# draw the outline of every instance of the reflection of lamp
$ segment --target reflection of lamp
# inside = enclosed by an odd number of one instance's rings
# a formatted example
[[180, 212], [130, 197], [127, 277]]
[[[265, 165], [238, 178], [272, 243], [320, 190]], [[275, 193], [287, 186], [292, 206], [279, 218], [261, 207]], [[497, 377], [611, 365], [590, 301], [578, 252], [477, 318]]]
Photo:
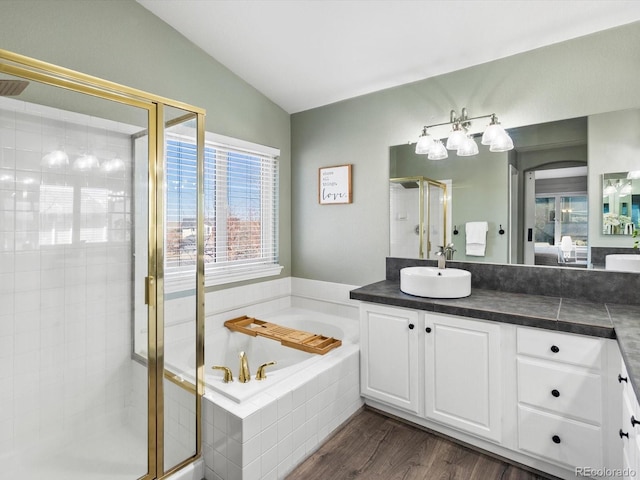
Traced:
[[88, 154], [84, 154], [75, 160], [72, 166], [73, 170], [82, 172], [91, 170], [99, 167], [99, 161], [95, 155]]
[[640, 170], [632, 170], [634, 171], [629, 171], [627, 174], [627, 179], [640, 179]]
[[43, 156], [41, 161], [41, 165], [46, 167], [53, 168], [63, 167], [69, 164], [69, 160], [68, 155], [62, 150], [54, 150], [49, 153]]
[[565, 260], [569, 259], [571, 252], [573, 248], [573, 245], [571, 236], [562, 236], [561, 241], [560, 248], [563, 254], [563, 256]]
[[125, 170], [125, 165], [122, 159], [116, 156], [112, 159], [102, 163], [100, 170], [105, 173], [118, 172]]
[[608, 180], [607, 183], [606, 187], [604, 189], [603, 193], [606, 195], [610, 195], [615, 193], [616, 191], [616, 187], [612, 185], [611, 180]]

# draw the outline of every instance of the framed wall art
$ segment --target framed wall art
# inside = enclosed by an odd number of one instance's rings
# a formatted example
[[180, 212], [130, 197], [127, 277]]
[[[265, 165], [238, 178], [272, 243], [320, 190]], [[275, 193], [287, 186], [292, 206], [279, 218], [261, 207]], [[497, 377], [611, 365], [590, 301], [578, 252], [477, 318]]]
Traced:
[[343, 165], [319, 168], [318, 181], [318, 196], [320, 204], [345, 204], [352, 203], [352, 178], [351, 180], [352, 164], [347, 165]]

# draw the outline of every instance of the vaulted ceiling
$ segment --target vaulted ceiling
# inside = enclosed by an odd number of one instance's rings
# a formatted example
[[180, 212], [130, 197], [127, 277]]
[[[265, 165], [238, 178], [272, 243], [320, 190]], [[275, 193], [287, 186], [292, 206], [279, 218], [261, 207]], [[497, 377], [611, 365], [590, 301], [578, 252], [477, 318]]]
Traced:
[[640, 20], [640, 1], [550, 0], [270, 0], [136, 0], [141, 4], [288, 112], [295, 113], [360, 95], [438, 75]]

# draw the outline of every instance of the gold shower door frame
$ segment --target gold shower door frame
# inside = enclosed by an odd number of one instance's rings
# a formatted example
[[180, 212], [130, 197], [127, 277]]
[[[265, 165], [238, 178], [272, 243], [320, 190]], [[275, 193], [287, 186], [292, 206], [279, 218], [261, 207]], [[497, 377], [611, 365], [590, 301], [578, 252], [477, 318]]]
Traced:
[[[447, 240], [446, 236], [447, 232], [447, 186], [446, 184], [423, 176], [413, 176], [407, 177], [390, 178], [390, 182], [400, 184], [410, 182], [414, 182], [418, 183], [419, 189], [419, 223], [418, 227], [419, 243], [418, 259], [425, 259], [424, 252], [424, 198], [425, 188], [428, 194], [431, 187], [440, 188], [443, 192], [443, 223], [442, 227], [443, 237], [443, 247], [447, 245]], [[427, 229], [427, 259], [431, 246], [430, 229]], [[431, 224], [430, 210], [427, 214], [427, 225]]]
[[[204, 390], [204, 210], [204, 109], [166, 98], [0, 49], [0, 72], [45, 84], [147, 110], [148, 114], [148, 181], [149, 185], [148, 266], [148, 276], [145, 281], [146, 302], [148, 306], [148, 471], [140, 480], [161, 479], [171, 474], [200, 457], [202, 440], [201, 403]], [[164, 156], [164, 111], [165, 105], [184, 110], [197, 119], [197, 225], [196, 312], [196, 368], [197, 384], [195, 388], [196, 412], [196, 450], [195, 455], [164, 472], [164, 392], [163, 388], [164, 368], [164, 180], [163, 162]]]

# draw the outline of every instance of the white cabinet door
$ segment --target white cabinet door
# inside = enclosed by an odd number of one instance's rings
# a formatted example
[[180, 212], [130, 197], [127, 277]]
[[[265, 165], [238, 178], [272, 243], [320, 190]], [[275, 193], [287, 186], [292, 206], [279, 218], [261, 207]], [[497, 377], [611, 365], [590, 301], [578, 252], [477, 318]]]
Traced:
[[425, 398], [426, 416], [433, 420], [500, 443], [501, 437], [501, 400], [502, 396], [501, 375], [501, 356], [500, 325], [492, 323], [439, 314], [425, 314], [425, 333], [426, 338], [425, 353]]
[[363, 395], [415, 413], [419, 412], [418, 353], [418, 340], [421, 329], [418, 324], [420, 319], [417, 311], [366, 304], [360, 309], [361, 339], [361, 389]]

